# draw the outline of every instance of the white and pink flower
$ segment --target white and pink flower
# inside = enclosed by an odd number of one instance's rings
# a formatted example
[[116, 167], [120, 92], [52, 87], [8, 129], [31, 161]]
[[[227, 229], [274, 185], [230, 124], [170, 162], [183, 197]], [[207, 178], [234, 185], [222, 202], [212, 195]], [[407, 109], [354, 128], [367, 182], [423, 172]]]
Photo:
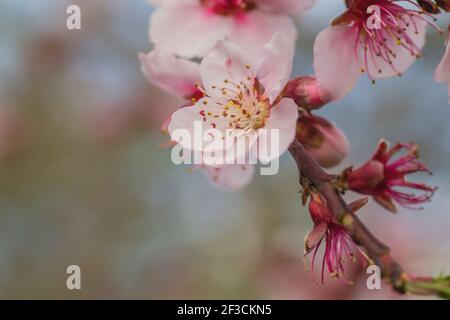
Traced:
[[[203, 90], [199, 89], [198, 85], [201, 81], [200, 72], [200, 66], [198, 63], [176, 57], [171, 54], [158, 50], [154, 50], [146, 54], [142, 53], [139, 55], [142, 71], [149, 81], [156, 86], [175, 97], [184, 99], [183, 108], [192, 105], [192, 100], [196, 101], [204, 96]], [[195, 165], [194, 169], [198, 170], [204, 174], [207, 179], [220, 188], [230, 191], [236, 191], [241, 189], [248, 185], [253, 178], [255, 169], [253, 165], [241, 164], [214, 166], [204, 165]], [[163, 125], [166, 131], [170, 119]], [[189, 153], [189, 150], [184, 151]]]
[[311, 7], [315, 0], [171, 0], [158, 1], [159, 6], [150, 19], [150, 40], [156, 47], [179, 56], [188, 58], [201, 57], [213, 49], [218, 40], [229, 40], [237, 44], [251, 56], [257, 54], [262, 47], [269, 42], [276, 32], [281, 32], [293, 41], [296, 39], [297, 31], [294, 24], [288, 16], [298, 14]]
[[[434, 79], [436, 82], [443, 83], [447, 83], [448, 85], [448, 92], [450, 96], [450, 25], [449, 27], [449, 33], [447, 41], [447, 45], [445, 53], [435, 72]], [[449, 106], [450, 104], [450, 99], [449, 101]]]
[[[426, 26], [430, 25], [439, 29], [425, 17], [429, 14], [419, 11], [422, 9], [409, 9], [400, 5], [401, 1], [387, 0], [346, 0], [347, 11], [333, 21], [331, 26], [324, 30], [317, 36], [314, 47], [314, 66], [319, 83], [329, 96], [327, 100], [336, 100], [341, 98], [350, 91], [361, 74], [365, 73], [372, 82], [378, 79], [387, 78], [394, 76], [399, 76], [407, 70], [417, 58], [421, 57], [421, 50], [425, 42]], [[374, 17], [370, 7], [373, 6], [379, 8], [380, 14]], [[368, 22], [372, 18], [378, 19], [379, 26], [370, 26]], [[403, 2], [413, 4], [410, 0]]]
[[[204, 91], [204, 97], [200, 99], [192, 106], [179, 109], [172, 116], [168, 128], [173, 140], [180, 143], [184, 148], [199, 151], [190, 141], [178, 141], [175, 134], [179, 129], [186, 130], [194, 137], [196, 124], [200, 122], [207, 128], [211, 128], [223, 133], [222, 137], [230, 137], [245, 140], [248, 145], [243, 153], [240, 149], [234, 156], [236, 160], [248, 155], [263, 162], [267, 162], [277, 158], [287, 149], [295, 137], [298, 114], [298, 108], [294, 101], [288, 98], [281, 98], [280, 94], [288, 80], [292, 69], [293, 47], [282, 35], [276, 34], [270, 43], [263, 47], [261, 58], [255, 57], [251, 58], [237, 45], [228, 41], [220, 41], [214, 50], [205, 57], [200, 65], [201, 71], [202, 84], [197, 87]], [[271, 129], [277, 129], [277, 141], [272, 141]], [[277, 143], [276, 152], [264, 150]], [[227, 152], [228, 145], [221, 148]]]

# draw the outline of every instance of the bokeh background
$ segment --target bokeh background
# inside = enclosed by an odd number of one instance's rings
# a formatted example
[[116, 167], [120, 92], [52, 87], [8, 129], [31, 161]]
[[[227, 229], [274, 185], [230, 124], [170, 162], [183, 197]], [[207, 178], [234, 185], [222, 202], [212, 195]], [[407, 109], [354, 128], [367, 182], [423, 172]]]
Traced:
[[[241, 193], [230, 194], [212, 187], [202, 175], [173, 165], [170, 160], [170, 150], [161, 146], [168, 139], [159, 133], [160, 123], [180, 103], [148, 84], [140, 72], [137, 53], [149, 51], [148, 19], [153, 9], [143, 0], [38, 0], [1, 0], [0, 8], [0, 298], [72, 298], [190, 298], [359, 299], [400, 298], [383, 285], [382, 291], [369, 291], [365, 286], [366, 276], [356, 265], [348, 267], [353, 286], [336, 279], [326, 279], [325, 285], [317, 284], [305, 269], [303, 259], [303, 239], [312, 224], [300, 203], [296, 166], [287, 154], [283, 157], [279, 175], [259, 177]], [[417, 141], [422, 147], [422, 156], [436, 174], [418, 178], [440, 187], [433, 201], [422, 211], [391, 214], [372, 204], [359, 213], [375, 234], [392, 246], [394, 256], [412, 273], [420, 275], [450, 272], [450, 112], [446, 87], [432, 82], [434, 70], [444, 50], [443, 37], [430, 30], [424, 58], [402, 77], [372, 84], [366, 79], [360, 81], [354, 91], [341, 102], [330, 105], [320, 113], [337, 123], [348, 135], [352, 145], [350, 157], [336, 171], [352, 163], [360, 164], [370, 156], [378, 140], [383, 137], [393, 141]], [[298, 22], [300, 32], [294, 75], [312, 74], [312, 47], [314, 38], [344, 7], [341, 0], [318, 0], [318, 4]], [[82, 10], [82, 31], [66, 30], [66, 9], [69, 4], [79, 4]], [[66, 267], [72, 264], [80, 265], [82, 272], [82, 291], [69, 291], [66, 287]], [[441, 18], [440, 24], [444, 29], [450, 21]]]

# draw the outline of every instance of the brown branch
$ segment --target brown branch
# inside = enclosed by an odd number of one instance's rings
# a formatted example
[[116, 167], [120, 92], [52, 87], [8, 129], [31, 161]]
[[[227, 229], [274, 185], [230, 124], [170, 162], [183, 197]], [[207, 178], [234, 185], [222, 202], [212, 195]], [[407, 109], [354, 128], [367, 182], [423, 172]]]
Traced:
[[327, 200], [327, 205], [338, 221], [344, 226], [354, 242], [364, 248], [367, 252], [373, 263], [379, 266], [382, 272], [382, 276], [392, 285], [393, 289], [400, 293], [406, 293], [409, 276], [403, 270], [402, 266], [391, 257], [389, 247], [384, 244], [374, 236], [348, 206], [331, 182], [333, 176], [326, 173], [316, 161], [312, 158], [299, 141], [295, 140], [291, 145], [289, 150], [297, 164], [300, 175], [300, 181], [306, 177], [322, 196]]

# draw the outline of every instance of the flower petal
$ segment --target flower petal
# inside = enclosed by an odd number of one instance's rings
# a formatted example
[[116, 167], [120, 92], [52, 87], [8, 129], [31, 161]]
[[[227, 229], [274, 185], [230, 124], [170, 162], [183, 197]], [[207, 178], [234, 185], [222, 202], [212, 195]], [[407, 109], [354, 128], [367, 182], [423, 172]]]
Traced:
[[308, 253], [317, 246], [324, 237], [328, 229], [328, 227], [326, 223], [317, 223], [316, 225], [315, 223], [313, 229], [309, 232], [305, 238], [305, 253]]
[[200, 83], [200, 67], [197, 63], [179, 58], [159, 50], [154, 50], [146, 54], [139, 54], [139, 58], [141, 62], [141, 67], [142, 71], [149, 81], [161, 89], [175, 96], [181, 96], [187, 98], [194, 96], [199, 91], [195, 86], [196, 83]]
[[179, 109], [173, 113], [167, 128], [172, 140], [180, 144], [183, 148], [203, 152], [208, 155], [215, 151], [224, 151], [224, 162], [234, 164], [245, 160], [247, 155], [257, 140], [257, 133], [253, 130], [248, 132], [241, 130], [230, 130], [228, 121], [224, 118], [211, 116], [217, 112], [221, 112], [223, 105], [215, 105], [216, 102], [211, 99], [203, 98], [196, 102], [193, 106], [184, 107]]
[[[298, 107], [292, 99], [284, 98], [275, 106], [271, 110], [270, 115], [263, 130], [259, 130], [258, 149], [258, 157], [261, 161], [266, 163], [277, 158], [287, 150], [295, 137], [296, 131], [296, 127], [298, 116]], [[279, 136], [272, 136], [272, 130], [278, 130]], [[278, 138], [278, 140], [273, 140], [274, 138]]]
[[289, 79], [292, 69], [295, 39], [290, 39], [277, 32], [270, 42], [264, 47], [263, 54], [264, 55], [262, 64], [258, 71], [258, 79], [265, 89], [265, 95], [272, 102], [276, 99], [285, 86]]
[[157, 47], [165, 51], [170, 52], [182, 57], [190, 58], [203, 56], [214, 47], [217, 41], [225, 38], [229, 32], [229, 27], [232, 20], [226, 18], [208, 11], [201, 5], [200, 1], [194, 0], [165, 0], [161, 7], [157, 8], [150, 20], [150, 41], [154, 43]]
[[298, 15], [311, 8], [315, 4], [316, 0], [256, 0], [258, 7], [267, 12], [274, 14], [297, 15]]
[[329, 27], [318, 34], [315, 41], [314, 48], [314, 67], [318, 81], [328, 98], [332, 100], [338, 100], [345, 96], [352, 88], [356, 82], [360, 73], [359, 67], [355, 61], [354, 46], [354, 42], [356, 38], [355, 29], [348, 27], [343, 24]]
[[[202, 98], [192, 106], [184, 107], [179, 109], [173, 113], [167, 128], [172, 140], [180, 144], [187, 149], [200, 151], [204, 151], [206, 147], [211, 141], [204, 141], [203, 136], [205, 130], [212, 129], [217, 129], [222, 132], [226, 129], [226, 125], [221, 122], [213, 123], [210, 117], [203, 117], [202, 112], [205, 106], [204, 104], [205, 98]], [[212, 138], [221, 139], [217, 134]], [[210, 99], [208, 103], [214, 103]]]
[[203, 166], [201, 169], [204, 175], [215, 185], [219, 187], [228, 191], [238, 191], [242, 189], [248, 185], [251, 181], [254, 175], [255, 169], [253, 165], [239, 165], [227, 165], [219, 167]]
[[250, 83], [256, 75], [253, 69], [250, 65], [250, 56], [246, 54], [241, 47], [229, 41], [223, 40], [218, 42], [213, 51], [206, 55], [202, 61], [201, 66], [201, 76], [205, 90], [209, 96], [221, 100], [226, 98], [223, 93], [225, 88], [229, 93], [237, 90], [235, 86], [241, 82]]
[[[439, 64], [437, 68], [434, 76], [434, 80], [437, 82], [442, 83], [448, 82], [448, 92], [450, 96], [450, 40], [447, 44], [446, 52], [445, 52], [444, 56]], [[449, 106], [450, 104], [450, 99], [449, 101]]]
[[288, 17], [271, 15], [260, 11], [255, 10], [240, 16], [236, 17], [232, 24], [228, 39], [238, 45], [245, 52], [247, 56], [251, 57], [252, 66], [258, 66], [264, 57], [261, 48], [262, 48], [271, 41], [275, 33], [280, 32], [285, 37], [287, 42], [292, 42], [292, 46], [294, 46], [297, 35], [297, 30], [293, 22]]

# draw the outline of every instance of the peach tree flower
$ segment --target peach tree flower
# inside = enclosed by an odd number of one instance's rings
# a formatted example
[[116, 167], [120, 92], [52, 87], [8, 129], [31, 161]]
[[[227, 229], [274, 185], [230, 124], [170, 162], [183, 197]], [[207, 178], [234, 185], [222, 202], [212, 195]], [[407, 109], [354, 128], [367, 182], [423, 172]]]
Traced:
[[[397, 144], [390, 148], [387, 142], [383, 140], [378, 145], [377, 149], [371, 159], [362, 166], [348, 173], [347, 181], [349, 189], [363, 194], [370, 195], [381, 205], [391, 212], [396, 212], [394, 201], [408, 208], [413, 208], [420, 203], [429, 202], [436, 188], [429, 186], [425, 184], [407, 181], [406, 176], [414, 173], [421, 172], [432, 173], [423, 163], [418, 161], [418, 146], [414, 144]], [[404, 191], [405, 188], [414, 189], [422, 192], [418, 195]], [[400, 150], [405, 150], [406, 153], [394, 159], [393, 158]]]
[[[203, 91], [199, 89], [197, 83], [200, 83], [200, 65], [195, 62], [175, 57], [171, 54], [158, 50], [154, 50], [146, 54], [139, 54], [139, 58], [141, 62], [142, 71], [149, 81], [156, 86], [175, 97], [184, 99], [184, 107], [192, 105], [192, 99], [200, 99], [203, 95]], [[209, 166], [205, 164], [194, 165], [194, 168], [200, 170], [207, 179], [217, 186], [228, 191], [237, 191], [248, 185], [254, 176], [254, 166], [245, 164], [234, 164], [219, 166]], [[163, 126], [163, 131], [167, 131], [168, 120]], [[189, 152], [189, 150], [183, 150], [183, 152]]]
[[[322, 262], [321, 275], [321, 281], [324, 282], [325, 266], [332, 277], [341, 278], [345, 276], [344, 263], [346, 261], [354, 262], [356, 258], [352, 248], [356, 246], [346, 230], [336, 221], [334, 216], [327, 206], [326, 201], [319, 193], [311, 193], [311, 197], [309, 205], [309, 212], [314, 224], [313, 228], [307, 235], [305, 239], [305, 256], [312, 253], [311, 268], [314, 273], [315, 258], [322, 243], [326, 243]], [[352, 211], [357, 211], [368, 202], [366, 198], [355, 201], [349, 205]], [[358, 248], [358, 251], [365, 257], [365, 253]]]
[[[436, 82], [443, 83], [447, 83], [448, 87], [448, 92], [450, 96], [450, 40], [450, 25], [449, 27], [449, 33], [447, 41], [447, 45], [445, 53], [435, 72], [434, 79]], [[449, 106], [450, 104], [450, 99], [449, 101]]]
[[251, 56], [257, 54], [262, 47], [269, 42], [276, 32], [280, 32], [294, 41], [296, 37], [297, 31], [294, 24], [287, 15], [297, 14], [310, 7], [314, 1], [309, 0], [182, 0], [167, 0], [159, 1], [160, 5], [153, 14], [150, 21], [150, 39], [158, 48], [186, 58], [201, 57], [213, 49], [218, 40], [229, 40], [237, 44]]
[[[420, 8], [414, 9], [405, 8], [398, 3], [403, 1], [386, 0], [346, 0], [347, 10], [337, 18], [333, 20], [332, 25], [317, 35], [314, 46], [314, 67], [318, 80], [330, 95], [329, 99], [334, 100], [342, 98], [355, 84], [360, 74], [365, 73], [373, 83], [377, 79], [388, 78], [394, 76], [399, 76], [407, 70], [417, 58], [421, 57], [421, 50], [425, 43], [426, 26], [431, 25], [438, 29], [433, 23], [424, 17], [429, 14], [422, 12]], [[371, 25], [368, 21], [375, 18], [370, 10], [371, 6], [376, 6], [380, 12], [378, 25]]]
[[[195, 123], [202, 123], [207, 128], [215, 129], [223, 133], [223, 137], [231, 137], [248, 141], [249, 145], [242, 151], [235, 155], [236, 159], [241, 156], [252, 155], [265, 162], [278, 158], [280, 154], [287, 150], [295, 136], [298, 113], [297, 106], [293, 100], [279, 96], [289, 78], [292, 69], [293, 49], [292, 44], [280, 34], [276, 34], [270, 43], [263, 47], [261, 51], [261, 59], [249, 56], [242, 48], [229, 41], [220, 41], [214, 50], [207, 55], [201, 62], [201, 76], [202, 82], [198, 87], [204, 91], [204, 97], [195, 102], [193, 106], [181, 108], [172, 115], [168, 128], [173, 140], [182, 144], [185, 148], [203, 152], [203, 144], [199, 148], [187, 141], [178, 141], [172, 137], [178, 129], [186, 130], [195, 137]], [[272, 128], [279, 133], [277, 141], [272, 141]], [[268, 152], [267, 148], [275, 144], [279, 145], [276, 152]], [[230, 151], [223, 145], [222, 150]]]

